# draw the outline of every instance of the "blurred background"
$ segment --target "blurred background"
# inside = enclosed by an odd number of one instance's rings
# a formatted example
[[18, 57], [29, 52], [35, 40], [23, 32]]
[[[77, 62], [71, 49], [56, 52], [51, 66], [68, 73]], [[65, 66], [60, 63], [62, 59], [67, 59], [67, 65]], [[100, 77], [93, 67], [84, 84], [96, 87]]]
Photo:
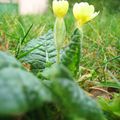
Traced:
[[[44, 13], [50, 5], [49, 3], [53, 2], [51, 1], [53, 0], [0, 0], [0, 12], [6, 12], [4, 11], [17, 13], [20, 12], [21, 14], [32, 13]], [[73, 6], [74, 3], [77, 2], [85, 1], [90, 3], [96, 6], [96, 9], [99, 10], [107, 9], [110, 13], [111, 11], [111, 13], [120, 11], [120, 0], [68, 0], [70, 4], [70, 6]]]

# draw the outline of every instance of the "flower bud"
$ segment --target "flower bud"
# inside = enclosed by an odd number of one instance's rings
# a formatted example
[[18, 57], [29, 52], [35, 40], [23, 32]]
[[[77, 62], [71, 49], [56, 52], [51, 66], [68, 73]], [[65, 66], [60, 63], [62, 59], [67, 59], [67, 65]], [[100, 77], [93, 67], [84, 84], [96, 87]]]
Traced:
[[53, 3], [52, 7], [53, 5], [53, 11], [56, 17], [58, 17], [63, 18], [66, 14], [68, 10], [69, 6], [69, 5], [68, 1], [63, 0], [59, 0], [58, 2], [58, 0], [54, 0]]

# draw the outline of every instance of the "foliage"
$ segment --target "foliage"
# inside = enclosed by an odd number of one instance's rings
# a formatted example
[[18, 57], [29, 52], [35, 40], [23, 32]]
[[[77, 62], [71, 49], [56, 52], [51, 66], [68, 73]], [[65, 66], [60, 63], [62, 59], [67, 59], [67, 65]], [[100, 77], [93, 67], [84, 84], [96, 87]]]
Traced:
[[[94, 100], [93, 100], [84, 93], [81, 89], [72, 79], [72, 77], [70, 81], [69, 79], [63, 77], [62, 80], [59, 76], [58, 78], [52, 76], [51, 79], [54, 80], [52, 83], [51, 87], [53, 91], [56, 95], [58, 100], [57, 101], [58, 103], [56, 104], [60, 105], [62, 110], [63, 110], [64, 114], [68, 116], [69, 118], [75, 120], [73, 119], [78, 119], [83, 118], [88, 119], [89, 117], [89, 120], [99, 120], [97, 119], [103, 120], [104, 118], [101, 113], [101, 112], [97, 107], [97, 105]], [[94, 114], [94, 118], [93, 116]]]
[[[23, 90], [24, 85], [30, 93], [35, 90], [36, 93], [41, 92], [34, 89], [34, 83], [36, 87], [39, 82], [41, 86], [44, 86], [44, 90], [47, 91], [47, 95], [50, 94], [50, 99], [46, 98], [45, 103], [44, 101], [39, 103], [38, 97], [36, 97], [36, 101], [38, 101], [38, 105], [34, 106], [34, 102], [32, 102], [33, 98], [32, 96], [34, 92], [32, 94], [25, 93], [22, 91], [23, 95], [27, 97], [28, 100], [26, 109], [19, 108], [19, 112], [25, 113], [21, 115], [12, 114], [13, 119], [30, 120], [66, 120], [74, 118], [78, 120], [79, 114], [82, 115], [78, 111], [82, 112], [83, 114], [83, 117], [89, 115], [88, 111], [91, 109], [89, 108], [83, 113], [83, 107], [81, 108], [75, 107], [78, 103], [72, 101], [77, 101], [76, 94], [79, 96], [78, 92], [84, 94], [93, 104], [94, 102], [97, 110], [101, 111], [96, 105], [97, 99], [96, 102], [87, 95], [78, 85], [84, 86], [84, 88], [88, 93], [92, 86], [98, 85], [104, 87], [109, 93], [109, 89], [112, 89], [111, 95], [113, 93], [116, 95], [116, 90], [119, 94], [120, 83], [116, 85], [116, 81], [119, 83], [119, 59], [120, 61], [119, 52], [119, 48], [120, 18], [119, 13], [115, 12], [111, 15], [110, 11], [114, 11], [113, 6], [114, 4], [119, 5], [115, 0], [111, 2], [105, 1], [105, 2], [109, 4], [101, 4], [103, 2], [96, 0], [96, 2], [90, 2], [98, 6], [97, 10], [100, 10], [100, 15], [95, 21], [91, 22], [83, 27], [85, 34], [83, 42], [83, 55], [80, 59], [80, 77], [75, 82], [76, 75], [73, 76], [67, 68], [69, 68], [69, 64], [61, 68], [57, 67], [52, 68], [51, 64], [45, 64], [45, 68], [39, 77], [39, 79], [35, 77], [32, 73], [26, 71], [24, 67], [13, 57], [0, 51], [0, 84], [4, 84], [4, 88], [0, 87], [0, 94], [7, 98], [15, 92], [21, 92], [17, 90], [17, 86]], [[25, 38], [20, 50], [22, 51], [23, 49], [28, 43], [32, 39], [42, 35], [50, 29], [53, 28], [54, 18], [52, 14], [51, 10], [50, 10], [42, 16], [19, 16], [7, 14], [0, 15], [0, 50], [2, 45], [6, 41], [9, 43], [7, 52], [14, 54], [16, 54], [16, 49], [19, 43]], [[99, 102], [107, 120], [119, 120], [119, 97], [116, 96], [111, 98], [106, 100], [105, 98], [101, 98]], [[71, 49], [69, 42], [71, 42], [69, 37], [74, 26], [74, 19], [71, 17], [72, 11], [70, 8], [68, 15], [65, 18], [65, 22], [67, 26], [67, 31], [68, 31], [65, 43], [69, 47], [65, 47]], [[19, 59], [31, 52], [38, 48], [40, 46], [35, 46], [32, 42], [33, 49], [32, 49], [24, 54], [21, 52], [18, 56]], [[15, 87], [13, 87], [9, 90], [9, 94], [2, 94], [1, 89], [6, 90], [8, 83], [11, 87], [13, 82], [15, 83]], [[31, 25], [33, 25], [30, 31], [26, 37], [26, 34]], [[14, 97], [13, 101], [18, 101], [17, 97]], [[66, 50], [63, 49], [61, 53], [65, 52], [66, 56]], [[75, 58], [73, 53], [70, 58]], [[77, 65], [73, 70], [78, 70]], [[88, 107], [88, 101], [84, 104]], [[0, 111], [2, 111], [1, 104], [0, 105]], [[5, 120], [4, 116], [0, 119]], [[116, 10], [120, 8], [115, 6]], [[6, 102], [10, 104], [10, 100]], [[14, 104], [20, 106], [16, 102]], [[19, 77], [24, 75], [24, 78]], [[55, 75], [57, 71], [57, 77]], [[68, 85], [68, 88], [64, 87]], [[13, 71], [15, 73], [12, 75]], [[26, 77], [31, 77], [27, 79]], [[11, 90], [13, 88], [14, 92]], [[91, 105], [93, 109], [94, 106]], [[72, 107], [72, 109], [67, 109]], [[77, 112], [72, 112], [75, 110]], [[22, 81], [20, 82], [16, 82], [17, 81]], [[114, 100], [117, 99], [117, 102]], [[7, 117], [10, 119], [10, 116]], [[72, 62], [74, 65], [76, 64]], [[47, 70], [51, 72], [47, 72]], [[8, 73], [9, 78], [7, 76]], [[29, 83], [29, 79], [31, 82]], [[23, 83], [27, 83], [27, 85]], [[70, 91], [72, 88], [72, 92]], [[59, 91], [63, 91], [62, 93]], [[18, 94], [15, 96], [19, 96]], [[79, 104], [81, 105], [81, 101]], [[101, 2], [100, 4], [97, 3]], [[13, 80], [8, 79], [10, 78]], [[66, 85], [63, 84], [66, 83]], [[95, 115], [92, 116], [95, 117]]]
[[[56, 66], [54, 66], [55, 64], [49, 68], [45, 69], [44, 73], [46, 73], [46, 69], [48, 74], [44, 74], [44, 77], [49, 79], [43, 82], [39, 79], [39, 80], [33, 75], [30, 73], [26, 71], [21, 69], [21, 67], [16, 68], [13, 63], [9, 62], [9, 56], [7, 57], [8, 61], [5, 62], [10, 66], [3, 66], [0, 70], [0, 86], [2, 86], [0, 92], [0, 115], [14, 116], [15, 115], [21, 115], [21, 114], [44, 105], [51, 102], [53, 104], [62, 111], [63, 116], [68, 119], [70, 120], [79, 119], [83, 118], [87, 120], [89, 117], [89, 120], [104, 120], [104, 117], [101, 110], [100, 110], [95, 101], [85, 94], [81, 88], [77, 85], [71, 76], [68, 69], [64, 66], [60, 64]], [[75, 32], [74, 31], [73, 38], [79, 33]], [[2, 55], [3, 53], [3, 56], [7, 56], [6, 53], [1, 52]], [[0, 61], [4, 60], [3, 59], [2, 56], [1, 54]], [[80, 56], [76, 53], [72, 56], [76, 55]], [[13, 58], [16, 63], [17, 65], [17, 61]], [[79, 52], [80, 51], [80, 47], [78, 47]], [[68, 48], [72, 50], [74, 49], [70, 48]], [[78, 64], [76, 67], [80, 66]], [[67, 62], [67, 59], [63, 60], [65, 61], [66, 60]], [[70, 69], [71, 71], [72, 73], [72, 69]], [[10, 58], [12, 58], [11, 55]], [[76, 58], [79, 59], [79, 57]], [[11, 90], [12, 87], [12, 92]]]
[[[21, 68], [20, 66], [18, 61], [13, 57], [12, 56], [8, 56], [6, 53], [0, 52], [0, 64], [2, 64], [3, 63], [2, 61], [5, 57], [3, 56], [7, 56], [7, 60], [5, 61], [4, 62], [3, 66], [0, 69], [0, 97], [0, 115], [19, 115], [26, 112], [27, 111], [43, 104], [43, 102], [50, 101], [51, 98], [50, 97], [49, 92], [39, 80], [34, 76], [28, 72], [22, 69]], [[11, 63], [11, 60], [15, 60], [13, 61]], [[15, 66], [15, 63], [17, 65]], [[18, 65], [19, 65], [18, 67], [16, 67]]]
[[82, 33], [78, 30], [80, 29], [76, 29], [73, 34], [71, 38], [70, 44], [68, 45], [63, 54], [61, 58], [61, 63], [67, 67], [71, 72], [72, 70], [72, 75], [75, 77], [79, 71], [79, 67], [80, 59], [81, 52], [80, 49], [81, 51], [80, 47], [81, 43], [80, 45], [83, 35], [82, 37]]
[[25, 63], [29, 63], [31, 66], [31, 70], [35, 73], [42, 71], [44, 70], [42, 69], [46, 69], [44, 68], [48, 66], [46, 65], [50, 65], [54, 63], [55, 63], [56, 59], [56, 50], [53, 39], [53, 33], [54, 32], [50, 31], [48, 33], [43, 36], [40, 37], [36, 39], [34, 39], [29, 42], [25, 45], [21, 51], [21, 53], [18, 58], [23, 62]]
[[[53, 39], [53, 35], [52, 31], [49, 31], [48, 33], [41, 37], [36, 39], [34, 39], [27, 43], [27, 45], [25, 45], [21, 51], [21, 55], [19, 55], [20, 60], [25, 63], [27, 63], [31, 65], [31, 70], [35, 73], [37, 73], [42, 71], [46, 68], [44, 67], [49, 67], [51, 65], [56, 62], [56, 50]], [[71, 71], [73, 76], [75, 77], [79, 71], [80, 55], [80, 40], [82, 39], [82, 35], [81, 32], [77, 29], [76, 29], [73, 34], [71, 38], [70, 44], [63, 50], [65, 51], [61, 51], [62, 55], [61, 56], [61, 63], [64, 65]], [[71, 56], [72, 53], [72, 58]]]

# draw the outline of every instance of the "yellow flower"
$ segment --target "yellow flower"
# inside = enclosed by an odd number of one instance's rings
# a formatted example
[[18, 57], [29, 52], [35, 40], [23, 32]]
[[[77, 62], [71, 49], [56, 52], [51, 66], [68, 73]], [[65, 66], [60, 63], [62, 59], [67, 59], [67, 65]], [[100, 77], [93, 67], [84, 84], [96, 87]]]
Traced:
[[62, 18], [66, 15], [67, 11], [68, 11], [69, 5], [68, 1], [63, 0], [59, 0], [58, 2], [58, 0], [54, 0], [53, 3], [52, 7], [53, 5], [53, 11], [56, 16]]
[[86, 2], [83, 2], [79, 3], [75, 3], [74, 7], [73, 8], [73, 13], [75, 17], [75, 19], [76, 19], [79, 26], [81, 26], [85, 23], [91, 20], [96, 17], [99, 13], [100, 12], [95, 12], [95, 9], [93, 5], [90, 5]]

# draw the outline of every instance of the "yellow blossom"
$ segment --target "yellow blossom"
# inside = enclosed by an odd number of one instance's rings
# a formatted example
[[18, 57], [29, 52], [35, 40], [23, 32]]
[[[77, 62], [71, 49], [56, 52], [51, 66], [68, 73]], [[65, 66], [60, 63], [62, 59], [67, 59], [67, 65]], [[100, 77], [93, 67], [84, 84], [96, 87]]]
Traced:
[[90, 5], [86, 2], [83, 2], [79, 3], [75, 3], [74, 7], [73, 8], [73, 13], [75, 17], [75, 19], [76, 19], [79, 26], [81, 26], [85, 23], [91, 20], [96, 17], [99, 13], [100, 12], [95, 12], [95, 9], [93, 5]]
[[67, 11], [68, 11], [69, 5], [68, 1], [64, 0], [61, 0], [57, 1], [59, 0], [54, 0], [53, 3], [52, 7], [53, 5], [53, 11], [56, 16], [62, 18], [66, 15]]

